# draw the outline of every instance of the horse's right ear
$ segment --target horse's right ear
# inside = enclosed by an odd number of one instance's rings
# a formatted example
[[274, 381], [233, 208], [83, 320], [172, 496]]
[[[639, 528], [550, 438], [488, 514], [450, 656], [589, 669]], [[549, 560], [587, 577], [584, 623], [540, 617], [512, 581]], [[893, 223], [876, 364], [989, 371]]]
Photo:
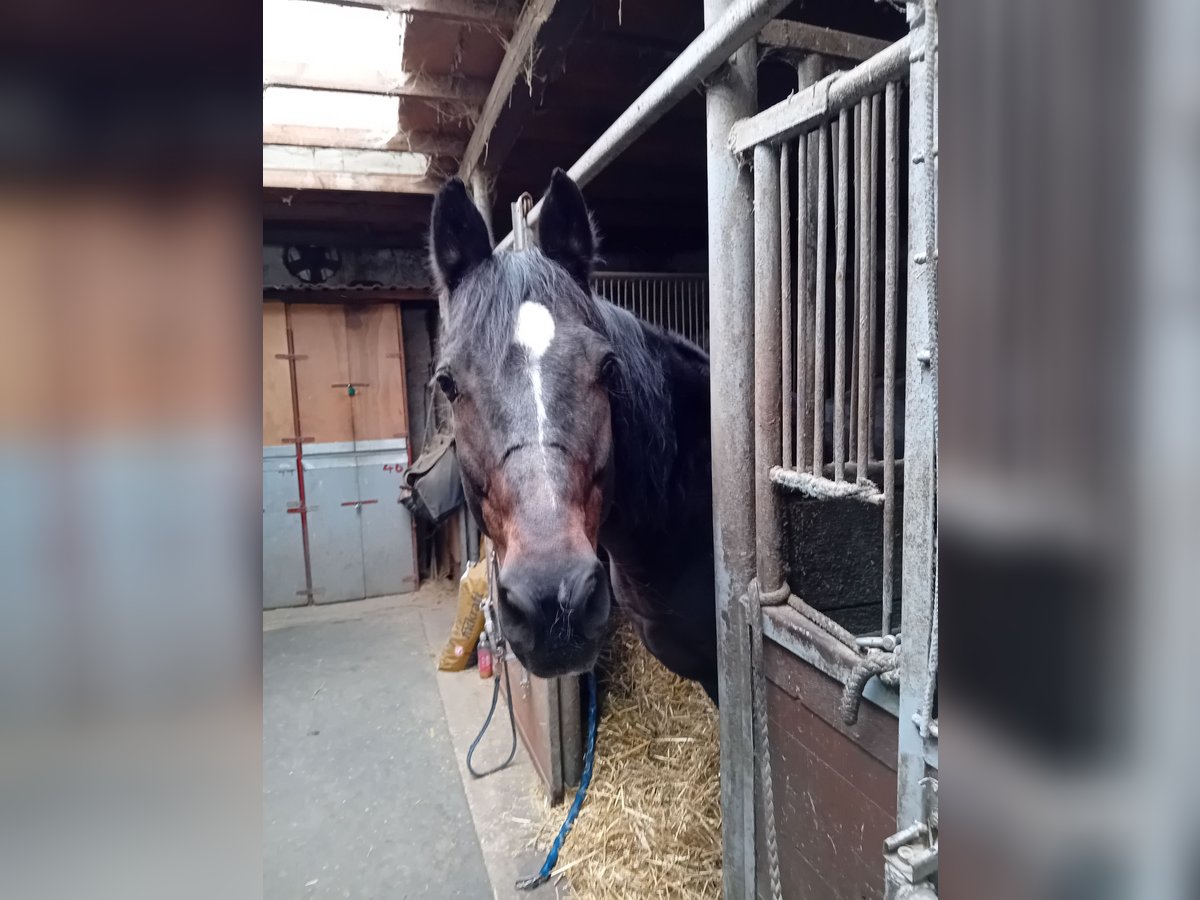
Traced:
[[453, 177], [439, 191], [434, 200], [430, 230], [430, 253], [433, 272], [441, 288], [447, 292], [452, 292], [470, 271], [492, 255], [492, 249], [486, 225], [480, 213], [470, 198], [462, 181]]

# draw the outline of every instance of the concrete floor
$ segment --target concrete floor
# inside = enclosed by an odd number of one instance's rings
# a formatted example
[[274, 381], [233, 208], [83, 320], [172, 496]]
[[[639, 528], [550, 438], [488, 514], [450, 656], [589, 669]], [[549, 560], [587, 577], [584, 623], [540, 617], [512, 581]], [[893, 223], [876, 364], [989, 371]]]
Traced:
[[[535, 774], [521, 748], [510, 768], [478, 781], [465, 770], [465, 752], [483, 720], [491, 697], [491, 682], [482, 682], [474, 669], [461, 673], [435, 672], [436, 659], [454, 618], [454, 587], [441, 582], [408, 595], [320, 607], [272, 611], [263, 615], [263, 736], [264, 896], [269, 900], [300, 898], [554, 898], [553, 884], [531, 892], [516, 892], [513, 881], [538, 869], [542, 855], [530, 846], [540, 817], [535, 808]], [[487, 768], [508, 753], [507, 719], [502, 704], [475, 761]]]

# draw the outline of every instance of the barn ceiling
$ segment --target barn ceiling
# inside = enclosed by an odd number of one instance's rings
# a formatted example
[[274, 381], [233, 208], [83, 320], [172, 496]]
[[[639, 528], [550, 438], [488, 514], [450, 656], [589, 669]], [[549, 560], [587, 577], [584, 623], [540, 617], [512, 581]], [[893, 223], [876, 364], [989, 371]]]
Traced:
[[[486, 0], [384, 0], [343, 2], [264, 0], [263, 127], [264, 241], [271, 243], [310, 243], [407, 249], [422, 247], [433, 193], [447, 177], [478, 172], [494, 186], [496, 238], [509, 231], [508, 204], [525, 191], [540, 195], [554, 166], [569, 167], [704, 27], [700, 0]], [[704, 103], [698, 91], [660, 121], [584, 190], [604, 237], [603, 252], [626, 265], [678, 254], [702, 261], [706, 244]], [[907, 30], [903, 14], [875, 0], [807, 0], [790, 6], [781, 18], [889, 41]], [[776, 26], [764, 35], [759, 97], [763, 106], [783, 98], [796, 87], [796, 47], [813, 39]]]

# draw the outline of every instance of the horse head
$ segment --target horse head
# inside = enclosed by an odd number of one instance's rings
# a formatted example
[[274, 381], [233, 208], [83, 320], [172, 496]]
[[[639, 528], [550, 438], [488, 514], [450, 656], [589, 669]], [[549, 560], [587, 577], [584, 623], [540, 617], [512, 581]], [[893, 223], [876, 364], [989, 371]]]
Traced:
[[611, 503], [614, 465], [611, 395], [621, 368], [604, 323], [604, 312], [588, 286], [597, 243], [580, 188], [565, 173], [556, 169], [544, 199], [537, 247], [513, 252], [493, 252], [484, 222], [459, 179], [450, 180], [435, 198], [431, 223], [431, 264], [441, 292], [443, 332], [435, 379], [450, 403], [465, 492], [471, 511], [496, 546], [501, 562], [497, 596], [501, 625], [516, 655], [531, 673], [545, 677], [586, 670], [594, 664], [608, 620], [611, 604], [609, 578], [597, 555], [599, 531]]

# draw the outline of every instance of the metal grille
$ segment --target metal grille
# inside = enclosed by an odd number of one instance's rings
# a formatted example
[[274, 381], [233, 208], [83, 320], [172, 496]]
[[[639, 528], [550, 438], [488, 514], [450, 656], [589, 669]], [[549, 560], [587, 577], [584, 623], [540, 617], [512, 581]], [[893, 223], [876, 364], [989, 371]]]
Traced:
[[[899, 686], [898, 836], [929, 825], [926, 763], [936, 760], [938, 728], [933, 712], [937, 673], [936, 484], [937, 385], [936, 284], [937, 137], [936, 132], [936, 0], [909, 5], [910, 34], [853, 69], [812, 83], [785, 101], [735, 125], [729, 139], [736, 152], [753, 154], [754, 193], [756, 574], [763, 602], [784, 602], [842, 643], [845, 663], [852, 667], [841, 706], [844, 719], [853, 722], [865, 682], [876, 674]], [[881, 507], [883, 547], [879, 629], [876, 634], [853, 635], [790, 592], [783, 573], [780, 489], [820, 500], [851, 499]], [[897, 502], [902, 499], [902, 621], [897, 635], [892, 613], [897, 566], [894, 549]], [[907, 282], [901, 282], [902, 210], [907, 202]], [[901, 196], [901, 164], [908, 174], [907, 196]]]
[[683, 336], [708, 352], [708, 289], [707, 276], [702, 273], [679, 274], [620, 272], [599, 272], [592, 275], [593, 290], [606, 299], [648, 323]]

